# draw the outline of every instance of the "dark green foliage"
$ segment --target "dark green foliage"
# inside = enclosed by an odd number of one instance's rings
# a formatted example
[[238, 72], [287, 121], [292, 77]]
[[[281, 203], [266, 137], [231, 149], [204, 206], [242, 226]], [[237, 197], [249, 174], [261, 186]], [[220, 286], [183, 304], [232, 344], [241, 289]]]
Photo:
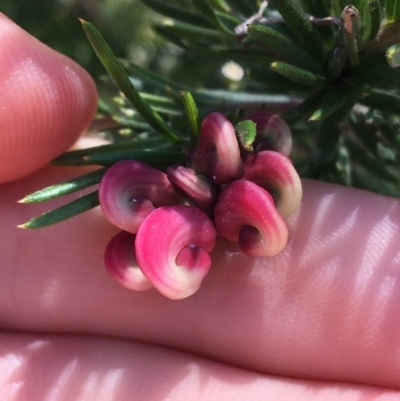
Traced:
[[[400, 0], [271, 0], [267, 3], [254, 0], [176, 0], [169, 2], [158, 0], [140, 0], [162, 16], [155, 23], [157, 33], [171, 43], [170, 47], [183, 60], [167, 73], [158, 67], [153, 69], [131, 60], [118, 61], [95, 28], [85, 21], [85, 29], [101, 61], [126, 97], [122, 96], [107, 82], [100, 106], [102, 117], [111, 121], [107, 133], [115, 143], [106, 149], [96, 149], [85, 154], [71, 152], [58, 158], [54, 163], [71, 165], [92, 164], [107, 166], [125, 158], [138, 158], [162, 169], [169, 163], [188, 160], [195, 145], [201, 120], [212, 111], [224, 112], [235, 125], [250, 111], [267, 110], [279, 113], [289, 125], [294, 135], [294, 145], [291, 157], [301, 176], [359, 187], [387, 195], [400, 196], [400, 49]], [[221, 67], [231, 61], [238, 62], [245, 73], [245, 78], [237, 80], [222, 72]], [[249, 146], [254, 128], [243, 123], [238, 128], [243, 146]]]

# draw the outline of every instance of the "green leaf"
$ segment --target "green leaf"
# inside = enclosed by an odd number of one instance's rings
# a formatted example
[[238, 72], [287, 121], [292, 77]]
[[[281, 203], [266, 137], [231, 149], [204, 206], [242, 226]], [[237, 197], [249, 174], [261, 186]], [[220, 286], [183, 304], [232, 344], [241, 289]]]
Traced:
[[322, 120], [336, 111], [347, 101], [350, 95], [349, 89], [345, 86], [339, 85], [335, 85], [329, 89], [323, 98], [322, 98], [320, 107], [315, 111], [309, 119], [309, 121], [313, 121]]
[[232, 8], [236, 9], [241, 15], [247, 18], [251, 16], [255, 13], [257, 12], [257, 7], [255, 3], [257, 2], [253, 1], [253, 2], [246, 0], [228, 0], [228, 2]]
[[386, 3], [386, 20], [389, 22], [395, 22], [399, 20], [400, 20], [400, 0], [387, 0]]
[[276, 73], [266, 66], [266, 67], [262, 69], [258, 68], [250, 68], [245, 71], [246, 75], [251, 79], [255, 81], [266, 85], [269, 91], [274, 91], [284, 93], [290, 93], [297, 92], [301, 93], [305, 91], [309, 91], [310, 88], [300, 84], [298, 84]]
[[222, 32], [229, 35], [234, 36], [235, 34], [234, 32], [230, 30], [221, 22], [220, 18], [218, 18], [216, 14], [212, 8], [208, 3], [207, 0], [192, 0], [193, 5], [195, 6], [197, 10], [199, 10], [210, 23], [213, 26]]
[[270, 1], [282, 16], [287, 24], [299, 39], [304, 46], [314, 55], [317, 60], [323, 61], [325, 58], [324, 44], [318, 32], [313, 26], [309, 18], [302, 8], [297, 0], [272, 0]]
[[303, 50], [301, 46], [286, 35], [285, 35], [270, 27], [258, 24], [252, 24], [248, 26], [248, 31], [250, 35], [275, 53], [279, 54], [290, 63], [298, 67], [317, 73], [322, 73], [322, 67], [307, 51]]
[[199, 135], [199, 126], [200, 126], [198, 109], [193, 97], [190, 92], [186, 91], [181, 91], [183, 102], [189, 128], [190, 135], [192, 148], [196, 149], [198, 141]]
[[323, 97], [327, 93], [326, 87], [317, 91], [309, 96], [301, 103], [295, 107], [282, 113], [281, 116], [290, 126], [295, 124], [297, 122], [303, 120], [308, 120], [313, 113], [319, 106]]
[[83, 189], [96, 184], [100, 182], [101, 177], [103, 176], [107, 169], [106, 168], [102, 168], [95, 171], [91, 172], [61, 183], [50, 186], [26, 196], [18, 203], [37, 203], [46, 201], [60, 197]]
[[109, 47], [95, 27], [86, 21], [81, 20], [84, 29], [94, 50], [102, 63], [118, 87], [126, 97], [133, 105], [150, 126], [167, 139], [173, 142], [181, 142], [181, 137], [170, 126], [166, 124], [160, 116], [142, 99], [139, 93], [135, 88], [121, 64], [116, 58]]
[[132, 62], [124, 61], [123, 65], [127, 68], [128, 72], [131, 72], [149, 85], [159, 89], [168, 94], [168, 88], [175, 90], [180, 93], [181, 90], [190, 91], [194, 94], [196, 101], [208, 104], [210, 100], [207, 96], [200, 94], [199, 91], [194, 91], [188, 86], [181, 84], [178, 82], [165, 78], [146, 69]]
[[176, 164], [185, 163], [186, 157], [180, 149], [172, 148], [171, 150], [171, 146], [166, 146], [163, 148], [159, 148], [157, 152], [153, 149], [149, 150], [123, 150], [114, 152], [98, 153], [86, 156], [84, 160], [91, 164], [105, 166], [110, 166], [122, 160], [137, 160], [159, 169], [163, 169], [172, 164]]
[[144, 4], [156, 12], [162, 15], [188, 24], [197, 26], [205, 28], [211, 28], [212, 26], [208, 21], [208, 20], [203, 17], [175, 7], [169, 6], [166, 2], [162, 3], [158, 1], [150, 0], [139, 0]]
[[252, 152], [253, 150], [253, 144], [256, 138], [256, 132], [257, 134], [256, 125], [252, 120], [246, 120], [240, 122], [235, 126], [235, 130], [236, 136], [239, 142], [243, 148], [247, 151]]
[[197, 41], [205, 43], [214, 43], [220, 41], [221, 34], [219, 31], [212, 28], [205, 28], [179, 22], [180, 21], [163, 21], [161, 25], [155, 25], [155, 29], [159, 31], [160, 29], [167, 34], [180, 39], [188, 41]]
[[282, 62], [277, 61], [270, 64], [271, 69], [276, 73], [292, 81], [303, 85], [310, 88], [315, 88], [321, 85], [325, 80], [325, 78], [311, 72]]
[[343, 29], [342, 30], [344, 37], [344, 42], [346, 53], [350, 62], [353, 66], [357, 66], [359, 63], [359, 42], [360, 14], [358, 10], [353, 6], [346, 6], [341, 15]]
[[400, 97], [396, 95], [387, 92], [372, 90], [368, 96], [364, 97], [359, 100], [360, 103], [372, 108], [375, 109], [395, 114], [396, 115], [400, 115]]
[[368, 42], [371, 42], [377, 35], [379, 31], [381, 22], [381, 8], [379, 0], [370, 0], [368, 3], [368, 7], [370, 15], [370, 30], [369, 35]]
[[128, 141], [123, 141], [111, 144], [104, 145], [70, 151], [63, 154], [52, 161], [53, 165], [63, 166], [80, 165], [88, 165], [88, 162], [82, 158], [97, 153], [110, 153], [126, 150], [134, 151], [143, 150], [156, 150], [166, 146], [170, 146], [170, 142], [166, 141], [165, 138], [157, 136], [149, 139], [139, 139]]
[[392, 46], [387, 50], [386, 54], [386, 58], [388, 63], [392, 68], [396, 68], [400, 67], [400, 44], [397, 44]]
[[26, 223], [19, 226], [20, 228], [33, 229], [41, 228], [47, 226], [55, 224], [70, 218], [87, 211], [99, 205], [98, 190], [89, 194], [83, 196], [67, 204], [52, 210], [43, 214], [42, 215], [31, 220]]

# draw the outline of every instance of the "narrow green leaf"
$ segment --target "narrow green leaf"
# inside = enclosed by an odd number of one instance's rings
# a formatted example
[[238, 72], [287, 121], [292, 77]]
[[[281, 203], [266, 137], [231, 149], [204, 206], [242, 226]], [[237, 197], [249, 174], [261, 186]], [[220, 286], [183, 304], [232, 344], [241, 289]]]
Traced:
[[231, 10], [228, 4], [223, 0], [209, 0], [212, 6], [217, 10], [218, 10], [223, 13], [230, 13], [231, 11]]
[[91, 172], [61, 183], [50, 186], [26, 196], [18, 203], [37, 203], [46, 201], [60, 197], [83, 189], [96, 184], [99, 183], [101, 178], [104, 174], [107, 169], [106, 168], [102, 168], [95, 171]]
[[272, 28], [264, 25], [256, 24], [252, 24], [248, 26], [248, 31], [250, 35], [275, 53], [279, 54], [290, 63], [298, 67], [317, 73], [321, 73], [323, 69], [321, 65], [306, 51], [297, 43], [287, 36]]
[[153, 29], [156, 33], [158, 35], [165, 40], [175, 45], [179, 48], [184, 49], [186, 49], [186, 45], [183, 43], [182, 38], [175, 33], [176, 32], [171, 32], [171, 31], [168, 26], [162, 25], [155, 25], [157, 24], [153, 25]]
[[400, 65], [400, 44], [396, 44], [398, 45], [394, 45], [389, 48], [386, 53], [386, 58], [389, 65], [393, 68], [398, 68]]
[[152, 0], [139, 0], [144, 4], [156, 12], [164, 16], [189, 24], [201, 27], [208, 28], [212, 27], [208, 20], [203, 17], [175, 7], [169, 5], [165, 2], [161, 2]]
[[346, 53], [350, 62], [353, 66], [357, 66], [359, 63], [359, 39], [360, 31], [359, 33], [360, 23], [360, 13], [354, 6], [350, 6], [350, 5], [345, 7], [341, 15], [342, 22], [343, 28], [344, 41]]
[[89, 194], [83, 196], [67, 204], [52, 210], [43, 214], [42, 215], [31, 220], [26, 223], [19, 226], [20, 228], [33, 229], [41, 228], [47, 226], [55, 224], [70, 218], [87, 211], [99, 205], [98, 190]]
[[315, 111], [309, 119], [309, 121], [313, 121], [322, 120], [336, 111], [348, 100], [350, 93], [349, 89], [344, 86], [339, 86], [337, 85], [332, 87], [327, 91], [326, 95], [322, 98], [320, 107]]
[[284, 93], [289, 93], [309, 91], [310, 88], [287, 79], [280, 75], [274, 72], [266, 66], [267, 67], [262, 69], [258, 68], [250, 68], [245, 71], [246, 75], [251, 79], [255, 81], [266, 85], [269, 91], [274, 91]]
[[116, 152], [126, 150], [132, 151], [143, 150], [155, 150], [170, 145], [170, 142], [166, 141], [165, 138], [157, 136], [149, 139], [139, 139], [128, 141], [123, 141], [115, 143], [70, 151], [63, 154], [52, 161], [53, 165], [63, 166], [74, 165], [80, 165], [79, 162], [82, 162], [83, 165], [88, 165], [88, 162], [83, 159], [83, 157], [98, 153]]
[[326, 87], [317, 91], [309, 96], [298, 105], [297, 106], [282, 113], [281, 116], [289, 125], [289, 126], [293, 125], [297, 122], [303, 120], [308, 120], [315, 110], [320, 106], [321, 100], [326, 94]]
[[127, 70], [135, 75], [141, 79], [148, 84], [155, 87], [159, 89], [165, 93], [168, 93], [168, 87], [179, 92], [180, 90], [191, 91], [196, 99], [197, 102], [207, 103], [211, 102], [209, 98], [199, 93], [199, 91], [194, 91], [188, 86], [161, 76], [150, 71], [132, 62], [124, 61], [123, 64], [127, 69]]
[[247, 18], [251, 17], [251, 16], [257, 12], [257, 7], [254, 0], [253, 2], [245, 0], [228, 0], [228, 2], [232, 8], [233, 8], [238, 11], [241, 15]]
[[252, 120], [246, 120], [240, 122], [235, 126], [235, 130], [236, 136], [239, 142], [244, 149], [249, 152], [253, 151], [253, 144], [256, 138], [256, 132], [257, 134], [256, 125]]
[[397, 115], [400, 115], [400, 97], [386, 92], [374, 90], [373, 89], [368, 96], [364, 97], [359, 100], [360, 103], [372, 108]]
[[303, 85], [310, 88], [315, 88], [321, 85], [325, 81], [324, 77], [318, 75], [311, 72], [291, 65], [286, 63], [276, 61], [276, 62], [271, 63], [271, 69], [276, 73], [286, 78], [295, 82]]
[[188, 123], [191, 141], [192, 149], [196, 149], [198, 141], [199, 135], [199, 126], [200, 124], [199, 119], [199, 115], [197, 106], [190, 92], [186, 91], [181, 91], [181, 93]]
[[136, 90], [121, 64], [116, 58], [109, 47], [95, 27], [86, 21], [81, 20], [84, 29], [94, 50], [102, 63], [118, 87], [126, 97], [134, 106], [141, 115], [148, 123], [153, 128], [161, 135], [167, 139], [174, 142], [180, 142], [181, 138], [172, 128], [166, 124], [163, 120], [141, 97], [138, 91]]
[[368, 3], [368, 7], [370, 15], [370, 19], [371, 23], [368, 41], [368, 43], [375, 39], [379, 31], [381, 22], [381, 8], [379, 0], [370, 0]]
[[308, 16], [301, 7], [300, 3], [296, 0], [271, 0], [272, 3], [282, 16], [287, 24], [299, 39], [304, 46], [314, 55], [316, 59], [323, 61], [325, 58], [325, 54], [324, 45], [321, 37], [318, 32], [313, 26]]
[[241, 63], [246, 63], [247, 65], [254, 64], [266, 64], [271, 62], [276, 59], [268, 55], [266, 52], [237, 49], [219, 45], [209, 46], [200, 46], [196, 44], [189, 44], [188, 49], [200, 54], [207, 54], [215, 57], [219, 57], [225, 60], [234, 61]]
[[161, 25], [155, 25], [156, 30], [161, 30], [166, 33], [175, 37], [178, 37], [183, 40], [190, 41], [195, 41], [205, 43], [214, 43], [220, 41], [221, 34], [219, 31], [212, 28], [205, 28], [183, 23], [178, 21], [174, 21], [166, 20], [168, 21], [163, 21]]
[[389, 22], [395, 22], [399, 20], [400, 20], [400, 0], [387, 0], [386, 3], [386, 20]]
[[150, 165], [156, 168], [164, 168], [171, 164], [183, 163], [186, 161], [186, 157], [181, 150], [167, 146], [163, 148], [159, 148], [157, 152], [153, 150], [139, 150], [135, 151], [131, 150], [124, 150], [113, 152], [93, 154], [85, 157], [85, 160], [91, 164], [105, 166], [110, 166], [122, 160], [137, 160]]
[[192, 0], [193, 5], [195, 6], [197, 10], [199, 10], [210, 23], [213, 26], [222, 32], [229, 35], [234, 36], [235, 34], [234, 32], [230, 30], [223, 24], [207, 1], [208, 0]]

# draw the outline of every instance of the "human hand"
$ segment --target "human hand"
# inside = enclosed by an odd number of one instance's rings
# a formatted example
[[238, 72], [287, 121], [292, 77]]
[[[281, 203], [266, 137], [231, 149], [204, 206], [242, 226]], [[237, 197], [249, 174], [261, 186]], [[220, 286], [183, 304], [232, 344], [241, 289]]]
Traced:
[[304, 181], [304, 197], [300, 211], [289, 219], [290, 240], [284, 251], [275, 258], [250, 258], [239, 252], [235, 245], [220, 241], [213, 253], [213, 266], [198, 292], [185, 300], [171, 301], [155, 291], [133, 292], [121, 287], [109, 277], [103, 264], [103, 250], [116, 231], [96, 209], [57, 225], [36, 231], [19, 230], [15, 227], [49, 208], [46, 204], [23, 206], [15, 202], [31, 192], [83, 172], [47, 166], [35, 171], [71, 145], [90, 122], [96, 107], [96, 94], [92, 81], [76, 64], [45, 47], [0, 14], [1, 59], [0, 68], [0, 181], [5, 182], [0, 188], [0, 328], [0, 400], [107, 400], [230, 400], [384, 400], [400, 400], [400, 354], [400, 258], [399, 235], [400, 207], [398, 201], [347, 188], [309, 181]]

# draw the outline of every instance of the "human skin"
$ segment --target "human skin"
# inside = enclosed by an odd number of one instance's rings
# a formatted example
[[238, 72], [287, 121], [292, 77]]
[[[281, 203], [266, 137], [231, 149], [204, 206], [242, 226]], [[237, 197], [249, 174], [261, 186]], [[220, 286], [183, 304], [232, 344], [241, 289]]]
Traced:
[[85, 170], [45, 166], [49, 160], [73, 144], [92, 119], [96, 102], [95, 86], [79, 66], [36, 41], [4, 16], [0, 14], [0, 182], [0, 305], [0, 399], [8, 401], [108, 400], [292, 400], [400, 400], [400, 206], [398, 201], [362, 191], [311, 181], [303, 181], [304, 195], [300, 210], [288, 218], [289, 242], [284, 251], [274, 258], [251, 258], [239, 252], [236, 245], [220, 240], [212, 254], [213, 264], [199, 291], [187, 299], [176, 301], [167, 299], [154, 290], [135, 292], [120, 287], [107, 273], [103, 263], [103, 252], [109, 240], [118, 230], [110, 225], [97, 209], [52, 227], [34, 231], [22, 230], [15, 227], [42, 212], [63, 203], [64, 199], [47, 204], [21, 205], [15, 202], [32, 191], [80, 174]]

